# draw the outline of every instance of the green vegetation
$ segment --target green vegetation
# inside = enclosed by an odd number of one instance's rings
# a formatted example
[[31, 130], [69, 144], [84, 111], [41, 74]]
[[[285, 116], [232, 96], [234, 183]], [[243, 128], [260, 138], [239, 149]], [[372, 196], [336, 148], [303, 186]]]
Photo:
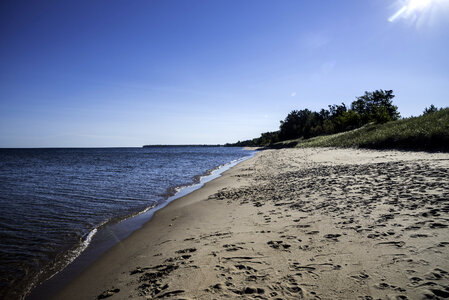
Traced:
[[379, 90], [372, 92], [367, 92], [352, 103], [349, 109], [344, 104], [338, 105], [329, 105], [329, 110], [323, 109], [319, 112], [313, 112], [307, 109], [292, 111], [281, 123], [279, 131], [263, 133], [259, 138], [227, 145], [228, 146], [261, 146], [273, 148], [298, 147], [353, 147], [383, 149], [394, 148], [398, 149], [437, 150], [449, 151], [449, 108], [437, 108], [433, 105], [425, 109], [422, 116], [403, 119], [399, 119], [400, 116], [396, 106], [391, 102], [394, 96], [391, 90], [387, 91]]
[[146, 148], [162, 148], [179, 147], [221, 147], [224, 145], [216, 144], [186, 144], [174, 145], [158, 144], [155, 144], [151, 145], [145, 145], [141, 147]]
[[349, 110], [343, 102], [341, 105], [329, 105], [329, 110], [321, 109], [321, 112], [313, 112], [307, 109], [299, 110], [301, 111], [294, 110], [281, 122], [279, 134], [280, 140], [285, 140], [303, 137], [308, 138], [321, 135], [342, 132], [360, 127], [371, 122], [382, 123], [398, 119], [400, 115], [397, 110], [397, 107], [392, 104], [392, 100], [394, 97], [392, 90], [387, 91], [380, 90], [373, 92], [365, 92], [365, 95], [358, 97], [356, 101], [353, 101]]
[[433, 113], [426, 114], [422, 116], [409, 118], [382, 124], [368, 124], [361, 128], [346, 132], [330, 135], [317, 137], [306, 140], [298, 141], [296, 147], [354, 147], [384, 149], [390, 148], [424, 150], [438, 150], [449, 151], [449, 108], [445, 108]]

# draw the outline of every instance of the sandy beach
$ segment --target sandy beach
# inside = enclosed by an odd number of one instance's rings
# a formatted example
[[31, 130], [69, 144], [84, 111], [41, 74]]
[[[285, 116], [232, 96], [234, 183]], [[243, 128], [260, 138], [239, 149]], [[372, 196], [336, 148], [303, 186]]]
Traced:
[[204, 299], [241, 298], [274, 299], [436, 299], [449, 298], [449, 154], [437, 153], [316, 148], [311, 149], [266, 150], [226, 172], [221, 177], [206, 184], [203, 188], [175, 201], [156, 213], [150, 222], [111, 249], [60, 292], [54, 299], [130, 299], [135, 298]]

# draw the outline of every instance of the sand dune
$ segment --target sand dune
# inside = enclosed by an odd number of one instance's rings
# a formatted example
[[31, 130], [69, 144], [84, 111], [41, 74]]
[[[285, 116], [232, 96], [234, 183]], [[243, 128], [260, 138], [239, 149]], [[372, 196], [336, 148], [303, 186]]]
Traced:
[[57, 299], [120, 299], [143, 298], [193, 299], [253, 298], [258, 299], [436, 299], [449, 298], [449, 154], [414, 152], [326, 149], [285, 149], [262, 151], [253, 158], [240, 164], [199, 190], [172, 203], [157, 213], [146, 226], [112, 249], [57, 295]]

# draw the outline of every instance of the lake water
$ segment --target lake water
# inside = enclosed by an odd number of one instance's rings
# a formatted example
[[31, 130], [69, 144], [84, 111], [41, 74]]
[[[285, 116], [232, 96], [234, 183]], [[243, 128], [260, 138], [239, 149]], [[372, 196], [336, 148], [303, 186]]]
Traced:
[[99, 227], [105, 224], [118, 221], [146, 210], [164, 201], [181, 187], [190, 185], [198, 181], [199, 177], [222, 165], [253, 154], [240, 148], [212, 147], [151, 147], [149, 148], [103, 148], [81, 149], [0, 149], [0, 298], [18, 298], [31, 287], [60, 270], [81, 253], [87, 246]]

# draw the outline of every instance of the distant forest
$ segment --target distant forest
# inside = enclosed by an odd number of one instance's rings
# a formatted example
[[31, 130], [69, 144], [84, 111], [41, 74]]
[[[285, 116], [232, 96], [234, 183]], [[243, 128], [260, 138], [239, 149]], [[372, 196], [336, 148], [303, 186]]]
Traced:
[[[378, 124], [396, 120], [400, 118], [398, 107], [394, 105], [392, 101], [394, 97], [393, 90], [377, 90], [372, 92], [365, 92], [364, 96], [357, 97], [348, 108], [344, 103], [331, 105], [326, 109], [322, 109], [318, 112], [307, 109], [297, 110], [291, 111], [283, 121], [280, 121], [280, 127], [278, 131], [262, 133], [260, 137], [249, 140], [226, 144], [225, 146], [267, 146], [279, 142], [294, 139], [302, 138], [306, 139], [317, 136], [326, 135], [342, 132], [359, 128], [369, 123], [374, 123]], [[430, 112], [436, 108], [432, 106], [428, 110]]]
[[184, 144], [176, 145], [158, 144], [151, 144], [149, 145], [144, 145], [143, 148], [159, 148], [163, 147], [167, 148], [174, 147], [222, 147], [222, 145], [218, 144]]

